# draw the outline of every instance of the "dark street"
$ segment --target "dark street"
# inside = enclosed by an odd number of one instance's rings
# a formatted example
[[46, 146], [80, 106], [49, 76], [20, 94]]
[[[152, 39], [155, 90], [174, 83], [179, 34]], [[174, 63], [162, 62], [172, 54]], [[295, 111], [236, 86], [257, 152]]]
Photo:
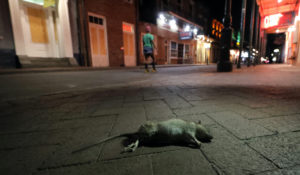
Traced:
[[[145, 74], [141, 68], [85, 71], [59, 71], [35, 73], [6, 73], [0, 75], [0, 81], [5, 83], [0, 85], [1, 99], [0, 136], [1, 174], [68, 174], [72, 175], [79, 174], [173, 174], [299, 174], [300, 110], [300, 68], [286, 65], [262, 65], [249, 68], [235, 69], [229, 73], [218, 73], [215, 66], [193, 66], [158, 67], [158, 72]], [[203, 143], [200, 149], [174, 145], [154, 147], [141, 146], [133, 153], [121, 153], [123, 147], [121, 137], [78, 153], [72, 154], [73, 151], [112, 135], [136, 131], [139, 126], [149, 120], [159, 121], [171, 118], [177, 118], [195, 122], [201, 120], [204, 125], [214, 137], [211, 143]]]

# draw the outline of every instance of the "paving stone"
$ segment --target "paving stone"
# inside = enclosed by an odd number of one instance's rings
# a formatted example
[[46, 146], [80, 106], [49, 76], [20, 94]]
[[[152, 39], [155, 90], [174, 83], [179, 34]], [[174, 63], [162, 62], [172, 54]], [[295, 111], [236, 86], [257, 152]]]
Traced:
[[217, 123], [214, 121], [205, 114], [196, 114], [192, 115], [181, 115], [176, 117], [187, 121], [199, 122], [198, 121], [200, 120], [202, 125], [213, 125]]
[[257, 175], [299, 175], [300, 173], [300, 165], [298, 165], [294, 167], [289, 167], [285, 169], [277, 169], [265, 172], [258, 173]]
[[7, 150], [24, 149], [32, 147], [58, 145], [62, 144], [65, 141], [66, 137], [60, 133], [63, 131], [57, 130], [54, 131], [34, 132], [32, 133], [14, 134], [0, 135], [1, 144], [0, 145], [0, 150]]
[[171, 110], [169, 108], [167, 104], [160, 100], [159, 101], [155, 100], [157, 101], [145, 101], [144, 104], [145, 109], [146, 113], [147, 120], [154, 120], [159, 121], [168, 119], [173, 118], [175, 118], [175, 116]]
[[114, 124], [111, 132], [110, 135], [117, 135], [125, 133], [129, 133], [137, 131], [140, 125], [144, 124], [146, 121], [147, 120], [145, 111], [144, 107], [136, 107], [134, 108], [121, 108], [123, 109], [119, 111], [119, 114], [117, 119]]
[[259, 119], [255, 120], [256, 123], [264, 127], [270, 129], [268, 130], [276, 131], [280, 133], [292, 131], [299, 131], [300, 129], [300, 114], [296, 114], [296, 115], [285, 116], [275, 117], [263, 119]]
[[55, 175], [59, 174], [68, 175], [119, 175], [153, 175], [152, 171], [150, 159], [148, 156], [137, 156], [139, 157], [135, 157], [125, 158], [121, 159], [95, 163], [84, 165], [76, 166], [64, 167], [56, 169], [52, 169], [48, 170], [40, 171], [34, 174], [35, 175]]
[[300, 112], [300, 110], [299, 106], [294, 106], [296, 105], [291, 106], [281, 105], [277, 105], [275, 106], [271, 106], [273, 107], [258, 109], [261, 111], [265, 113], [267, 113], [273, 116], [281, 116], [286, 115], [299, 114]]
[[200, 97], [196, 94], [191, 93], [189, 90], [190, 89], [183, 89], [176, 86], [169, 86], [168, 89], [174, 93], [185, 99], [187, 101], [195, 101], [202, 100], [204, 99]]
[[176, 146], [172, 145], [168, 146], [156, 146], [158, 147], [153, 146], [149, 147], [150, 146], [141, 146], [137, 148], [135, 152], [122, 153], [124, 149], [124, 144], [125, 138], [118, 138], [104, 144], [100, 155], [99, 158], [101, 161], [106, 160], [111, 160], [123, 158], [128, 157], [133, 157], [142, 155], [146, 155], [150, 154], [166, 152], [167, 151], [171, 151], [183, 149], [185, 147], [180, 146]]
[[262, 112], [240, 104], [222, 104], [221, 106], [229, 110], [237, 113], [248, 119], [253, 120], [251, 119], [266, 118], [271, 117], [271, 115], [267, 113]]
[[176, 95], [171, 95], [173, 96], [165, 96], [164, 98], [165, 102], [169, 105], [171, 109], [182, 108], [190, 107], [193, 106], [186, 101], [180, 97]]
[[[51, 168], [69, 165], [76, 164], [91, 162], [96, 161], [99, 155], [100, 151], [101, 145], [98, 145], [80, 152], [74, 153], [71, 152], [96, 143], [103, 139], [108, 137], [109, 133], [111, 130], [113, 123], [116, 120], [112, 118], [96, 118], [98, 119], [91, 120], [81, 125], [86, 127], [83, 127], [71, 130], [72, 132], [68, 133], [60, 133], [67, 137], [66, 141], [61, 145], [55, 151], [51, 156], [47, 157], [43, 163], [39, 168], [42, 169]], [[84, 120], [81, 121], [84, 123]], [[63, 127], [63, 125], [60, 126]]]
[[226, 112], [209, 113], [207, 114], [211, 117], [217, 122], [223, 126], [236, 136], [241, 139], [248, 139], [254, 137], [269, 135], [275, 134], [252, 121], [246, 119], [236, 113], [228, 111], [224, 111]]
[[153, 88], [146, 88], [142, 89], [142, 91], [144, 100], [148, 101], [153, 100], [157, 100], [162, 99], [162, 98], [158, 92]]
[[209, 163], [205, 158], [199, 149], [182, 149], [184, 150], [180, 150], [164, 152], [160, 154], [155, 154], [151, 155], [153, 167], [153, 174], [156, 175], [161, 175], [159, 174], [168, 175], [181, 175], [185, 174], [192, 175], [197, 175], [202, 174], [209, 175], [213, 175], [217, 174]]
[[217, 105], [210, 104], [208, 105], [194, 106], [189, 108], [175, 109], [173, 110], [176, 115], [187, 115], [200, 114], [214, 112], [222, 111], [226, 110], [222, 107], [217, 106]]
[[213, 138], [211, 143], [206, 143], [202, 144], [201, 148], [208, 160], [218, 168], [221, 172], [225, 172], [225, 174], [253, 174], [257, 172], [265, 171], [270, 170], [276, 167], [262, 156], [242, 142], [230, 134], [230, 133], [220, 126], [216, 125], [211, 125], [210, 130], [211, 133], [214, 138]]
[[255, 95], [254, 97], [251, 97], [246, 100], [244, 100], [240, 101], [240, 103], [251, 108], [262, 108], [271, 107], [273, 103], [273, 102], [265, 98], [260, 98]]
[[21, 149], [17, 149], [9, 151], [0, 151], [0, 157], [1, 155], [0, 164], [0, 174], [7, 175], [31, 174], [36, 171], [39, 166], [44, 159], [46, 157], [52, 154], [57, 147], [58, 146], [39, 146], [37, 147], [29, 147]]
[[156, 88], [156, 91], [158, 91], [158, 93], [162, 96], [164, 100], [170, 107], [172, 109], [178, 108], [191, 107], [191, 104], [189, 103], [183, 98], [177, 94], [172, 92], [169, 90], [165, 88]]
[[293, 166], [298, 165], [300, 164], [300, 158], [299, 160], [300, 154], [300, 132], [289, 132], [291, 133], [287, 133], [266, 137], [264, 137], [254, 138], [248, 141], [250, 146], [276, 164], [281, 168], [289, 167]]

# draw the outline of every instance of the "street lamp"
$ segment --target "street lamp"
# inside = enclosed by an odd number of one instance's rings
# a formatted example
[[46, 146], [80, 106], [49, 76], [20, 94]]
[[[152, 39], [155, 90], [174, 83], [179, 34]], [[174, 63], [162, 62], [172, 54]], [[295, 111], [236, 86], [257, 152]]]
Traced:
[[232, 64], [230, 61], [230, 56], [231, 40], [232, 36], [231, 21], [232, 21], [231, 16], [231, 8], [232, 0], [226, 0], [225, 3], [225, 12], [223, 20], [224, 27], [222, 31], [221, 42], [221, 57], [217, 65], [217, 71], [220, 72], [231, 72], [232, 70]]
[[241, 35], [240, 37], [241, 39], [239, 49], [240, 54], [239, 57], [238, 61], [237, 68], [241, 68], [241, 64], [242, 54], [241, 54], [243, 51], [244, 34], [245, 32], [245, 22], [246, 10], [247, 0], [242, 0], [242, 5], [241, 16], [240, 31]]

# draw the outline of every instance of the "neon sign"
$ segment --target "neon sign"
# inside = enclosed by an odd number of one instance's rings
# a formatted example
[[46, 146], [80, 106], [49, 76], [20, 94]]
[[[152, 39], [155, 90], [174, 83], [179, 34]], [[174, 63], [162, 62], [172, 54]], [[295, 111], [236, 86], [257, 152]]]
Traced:
[[264, 19], [264, 28], [268, 28], [273, 27], [278, 25], [279, 23], [280, 18], [284, 15], [280, 14], [273, 14], [275, 15], [266, 16]]

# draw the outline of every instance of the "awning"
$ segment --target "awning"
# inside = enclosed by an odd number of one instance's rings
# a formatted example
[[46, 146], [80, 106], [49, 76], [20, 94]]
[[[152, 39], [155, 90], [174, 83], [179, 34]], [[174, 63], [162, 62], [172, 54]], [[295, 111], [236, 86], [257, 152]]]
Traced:
[[295, 11], [297, 7], [298, 0], [256, 0], [259, 7], [259, 9], [261, 16], [266, 16], [281, 13], [285, 13]]

